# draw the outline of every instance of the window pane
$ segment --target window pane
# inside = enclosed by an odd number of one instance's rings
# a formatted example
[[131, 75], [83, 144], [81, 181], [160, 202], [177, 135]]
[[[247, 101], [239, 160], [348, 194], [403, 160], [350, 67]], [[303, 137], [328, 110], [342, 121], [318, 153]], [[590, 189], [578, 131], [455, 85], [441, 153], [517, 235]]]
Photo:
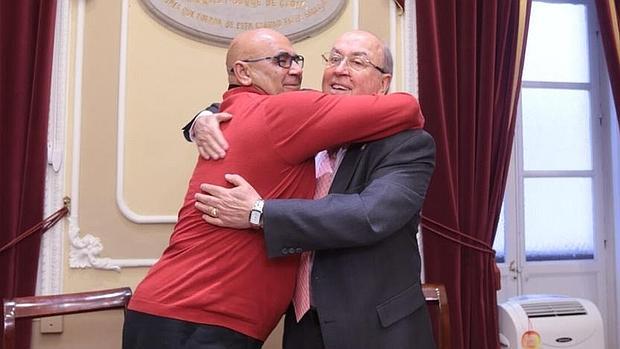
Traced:
[[505, 228], [504, 209], [504, 205], [502, 202], [502, 206], [501, 210], [498, 224], [494, 241], [492, 248], [496, 251], [496, 262], [501, 263], [505, 262]]
[[592, 178], [526, 178], [524, 182], [524, 206], [526, 261], [574, 259], [593, 259], [593, 224], [592, 201]]
[[588, 91], [580, 90], [523, 88], [522, 93], [523, 148], [524, 170], [592, 170], [591, 149], [590, 116], [590, 97]]
[[523, 75], [523, 81], [530, 81], [589, 82], [589, 65], [587, 27], [587, 12], [584, 4], [570, 4], [548, 3], [533, 1], [532, 6]]

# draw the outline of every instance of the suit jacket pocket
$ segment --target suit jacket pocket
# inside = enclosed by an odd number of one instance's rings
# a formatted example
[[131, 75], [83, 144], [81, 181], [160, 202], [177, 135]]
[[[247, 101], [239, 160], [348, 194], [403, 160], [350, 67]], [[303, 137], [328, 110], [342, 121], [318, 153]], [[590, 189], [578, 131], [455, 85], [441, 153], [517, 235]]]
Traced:
[[388, 327], [399, 320], [413, 313], [421, 306], [425, 304], [425, 300], [421, 293], [421, 285], [417, 283], [408, 288], [379, 305], [376, 308], [382, 327]]

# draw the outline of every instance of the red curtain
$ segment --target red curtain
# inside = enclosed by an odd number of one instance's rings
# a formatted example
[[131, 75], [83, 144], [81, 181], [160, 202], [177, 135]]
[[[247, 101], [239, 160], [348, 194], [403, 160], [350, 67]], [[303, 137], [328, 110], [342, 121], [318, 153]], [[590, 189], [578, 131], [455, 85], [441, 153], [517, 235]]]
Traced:
[[[0, 158], [2, 162], [0, 173], [0, 246], [4, 245], [29, 228], [42, 220], [43, 210], [47, 133], [52, 63], [52, 55], [56, 5], [56, 0], [20, 0], [16, 1], [0, 1]], [[0, 297], [8, 297], [33, 295], [35, 290], [40, 240], [40, 235], [36, 234], [0, 254]], [[18, 348], [29, 348], [30, 327], [18, 327], [17, 338]]]
[[423, 209], [422, 228], [424, 247], [426, 281], [446, 284], [451, 313], [453, 349], [465, 348], [478, 349], [499, 348], [495, 289], [499, 288], [492, 244], [501, 208], [515, 126], [516, 111], [523, 61], [525, 43], [531, 0], [501, 1], [469, 0], [418, 0], [416, 6], [419, 77], [419, 99], [426, 118], [426, 128], [434, 137], [437, 144], [437, 165]]
[[620, 0], [595, 0], [598, 17], [608, 70], [613, 93], [617, 116], [620, 124], [620, 34], [619, 30], [620, 16]]

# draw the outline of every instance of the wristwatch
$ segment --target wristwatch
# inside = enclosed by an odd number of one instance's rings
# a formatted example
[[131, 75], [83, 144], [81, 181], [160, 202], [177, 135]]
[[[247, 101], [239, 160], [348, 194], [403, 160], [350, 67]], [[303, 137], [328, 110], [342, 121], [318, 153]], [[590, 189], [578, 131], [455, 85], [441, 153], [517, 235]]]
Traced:
[[258, 229], [262, 228], [263, 224], [263, 214], [264, 200], [260, 199], [258, 199], [254, 204], [250, 212], [249, 219], [250, 224], [252, 228], [257, 229]]

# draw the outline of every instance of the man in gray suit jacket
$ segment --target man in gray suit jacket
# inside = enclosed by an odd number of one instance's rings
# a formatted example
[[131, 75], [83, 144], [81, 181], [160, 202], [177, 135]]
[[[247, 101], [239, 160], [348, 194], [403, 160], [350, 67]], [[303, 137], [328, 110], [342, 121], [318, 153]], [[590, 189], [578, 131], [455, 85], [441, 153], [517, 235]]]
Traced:
[[[205, 220], [213, 224], [238, 228], [250, 227], [250, 212], [254, 207], [253, 220], [258, 215], [269, 257], [276, 257], [303, 251], [315, 251], [310, 284], [311, 308], [298, 323], [291, 306], [285, 319], [284, 348], [291, 349], [317, 348], [350, 349], [434, 348], [429, 318], [421, 288], [420, 275], [421, 262], [416, 237], [422, 204], [434, 167], [435, 148], [432, 137], [423, 130], [409, 130], [378, 141], [347, 146], [327, 196], [318, 200], [265, 200], [262, 211], [255, 204], [262, 201], [250, 184], [235, 174], [226, 177], [235, 186], [231, 189], [205, 184], [201, 187], [207, 194], [197, 194], [197, 208], [203, 211]], [[373, 34], [360, 31], [346, 33], [337, 40], [332, 50], [324, 55], [326, 62], [323, 80], [323, 92], [345, 94], [386, 94], [391, 79], [392, 61], [390, 52]], [[215, 142], [201, 144], [216, 158], [225, 151]], [[217, 130], [210, 129], [212, 140], [220, 137]], [[216, 208], [217, 217], [209, 216]]]

